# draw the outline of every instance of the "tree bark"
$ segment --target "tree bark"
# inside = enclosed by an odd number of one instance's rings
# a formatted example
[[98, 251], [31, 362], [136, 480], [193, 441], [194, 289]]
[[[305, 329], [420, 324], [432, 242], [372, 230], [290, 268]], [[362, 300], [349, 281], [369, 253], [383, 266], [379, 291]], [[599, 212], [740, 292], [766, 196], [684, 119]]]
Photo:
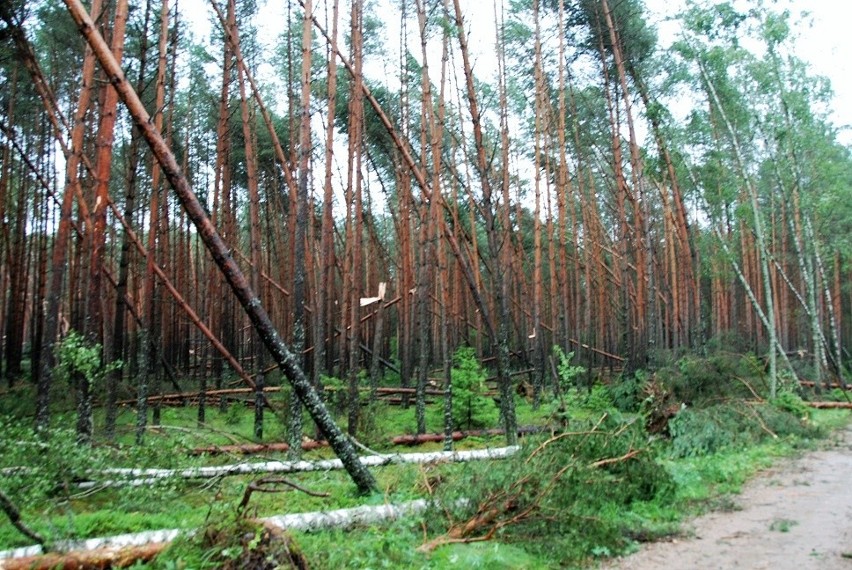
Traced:
[[126, 80], [122, 71], [79, 0], [66, 0], [66, 5], [80, 30], [92, 48], [146, 140], [172, 186], [181, 204], [196, 227], [202, 240], [208, 249], [270, 352], [283, 371], [361, 492], [365, 493], [376, 489], [376, 482], [368, 470], [359, 462], [352, 445], [334, 422], [315, 390], [298, 364], [296, 358], [285, 345], [266, 312], [196, 197], [162, 136], [154, 127], [147, 112], [133, 89]]

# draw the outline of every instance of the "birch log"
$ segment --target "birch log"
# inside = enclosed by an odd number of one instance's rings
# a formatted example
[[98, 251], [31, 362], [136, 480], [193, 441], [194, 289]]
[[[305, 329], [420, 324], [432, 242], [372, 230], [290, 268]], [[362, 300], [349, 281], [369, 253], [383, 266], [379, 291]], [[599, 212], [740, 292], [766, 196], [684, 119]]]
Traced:
[[[177, 529], [167, 529], [76, 541], [64, 541], [54, 544], [57, 553], [67, 553], [63, 555], [53, 553], [45, 554], [41, 546], [33, 546], [0, 552], [0, 570], [40, 568], [52, 568], [62, 561], [86, 560], [97, 554], [98, 560], [123, 560], [132, 552], [157, 554], [167, 543], [172, 541], [182, 532], [196, 532]], [[274, 516], [259, 521], [282, 529], [308, 532], [334, 528], [346, 528], [361, 524], [375, 524], [421, 513], [430, 505], [424, 498], [398, 504], [389, 504]], [[143, 549], [150, 544], [151, 549]]]
[[[112, 476], [111, 479], [100, 481], [86, 481], [79, 484], [80, 488], [127, 486], [141, 486], [153, 484], [161, 480], [170, 478], [201, 479], [237, 475], [269, 473], [285, 473], [338, 470], [345, 468], [340, 458], [314, 461], [284, 461], [246, 462], [228, 465], [182, 469], [146, 469], [118, 468], [102, 470], [99, 474]], [[357, 458], [363, 467], [374, 467], [394, 464], [417, 463], [464, 462], [469, 461], [506, 458], [514, 454], [519, 450], [519, 446], [463, 451], [442, 451], [422, 453], [392, 454], [373, 455]]]

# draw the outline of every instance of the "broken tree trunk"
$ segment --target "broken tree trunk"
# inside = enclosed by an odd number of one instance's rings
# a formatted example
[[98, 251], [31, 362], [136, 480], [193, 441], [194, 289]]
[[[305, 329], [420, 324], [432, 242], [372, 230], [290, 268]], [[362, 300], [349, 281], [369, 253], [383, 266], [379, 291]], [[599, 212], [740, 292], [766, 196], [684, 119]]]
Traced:
[[[445, 440], [447, 434], [441, 433], [428, 433], [424, 434], [410, 434], [393, 437], [391, 443], [395, 445], [404, 445], [413, 446], [431, 442], [441, 442]], [[453, 431], [451, 435], [453, 441], [458, 441], [467, 437], [478, 437], [504, 435], [504, 429], [484, 429], [482, 430], [458, 431]], [[538, 426], [518, 427], [518, 435], [524, 435], [542, 432], [546, 429]]]
[[372, 475], [358, 459], [353, 445], [336, 424], [296, 359], [284, 342], [247, 280], [192, 190], [177, 161], [159, 131], [155, 129], [145, 108], [86, 11], [80, 0], [64, 0], [81, 33], [92, 48], [108, 77], [161, 166], [187, 215], [198, 230], [199, 235], [272, 356], [279, 365], [301, 400], [347, 470], [360, 492], [367, 493], [378, 488]]
[[[287, 452], [290, 448], [290, 444], [281, 442], [281, 443], [230, 445], [200, 447], [190, 450], [189, 454], [194, 455], [209, 454], [207, 455], [228, 454], [241, 454], [246, 455], [250, 454], [274, 452]], [[308, 451], [329, 446], [327, 441], [306, 440], [301, 442], [301, 450]]]
[[3, 561], [0, 565], [4, 570], [40, 570], [73, 569], [123, 568], [133, 566], [138, 562], [147, 562], [151, 560], [164, 550], [168, 543], [158, 542], [136, 546], [128, 546], [120, 548], [100, 548], [92, 550], [68, 552], [64, 554], [54, 553], [17, 558]]

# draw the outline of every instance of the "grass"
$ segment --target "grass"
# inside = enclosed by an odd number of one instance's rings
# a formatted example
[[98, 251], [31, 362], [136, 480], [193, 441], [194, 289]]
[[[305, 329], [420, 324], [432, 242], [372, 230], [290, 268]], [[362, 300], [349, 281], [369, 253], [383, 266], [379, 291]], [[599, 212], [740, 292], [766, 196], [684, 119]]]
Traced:
[[[755, 445], [725, 448], [710, 454], [682, 457], [672, 455], [667, 441], [651, 440], [646, 451], [674, 483], [674, 492], [624, 503], [599, 497], [585, 508], [581, 492], [574, 508], [582, 529], [595, 525], [618, 530], [617, 541], [609, 535], [554, 537], [538, 531], [498, 532], [493, 540], [479, 544], [450, 544], [426, 554], [416, 548], [439, 530], [443, 513], [432, 513], [433, 520], [414, 518], [385, 526], [293, 534], [313, 568], [444, 568], [448, 567], [519, 568], [581, 567], [593, 564], [597, 559], [631, 551], [638, 543], [676, 534], [683, 519], [710, 509], [735, 508], [734, 497], [745, 481], [778, 460], [822, 444], [804, 437], [767, 437]], [[253, 441], [253, 412], [250, 408], [222, 413], [211, 406], [206, 425], [197, 426], [195, 408], [163, 408], [162, 427], [149, 429], [144, 448], [133, 447], [135, 415], [126, 409], [120, 415], [118, 437], [114, 444], [100, 443], [89, 457], [63, 453], [74, 446], [68, 440], [50, 450], [68, 464], [65, 472], [43, 471], [51, 482], [41, 495], [32, 490], [11, 497], [21, 506], [23, 520], [35, 530], [52, 538], [85, 538], [164, 528], [198, 528], [215, 518], [232, 517], [248, 483], [257, 477], [242, 476], [208, 480], [169, 480], [152, 487], [105, 489], [90, 493], [77, 493], [68, 477], [86, 468], [103, 466], [186, 467], [253, 460], [249, 457], [220, 456], [192, 457], [185, 452], [194, 447]], [[481, 467], [459, 464], [385, 466], [374, 470], [381, 492], [367, 498], [358, 496], [344, 471], [287, 475], [294, 483], [329, 497], [314, 497], [295, 491], [253, 494], [248, 514], [256, 517], [404, 501], [427, 496], [436, 488], [453, 482], [467, 484], [481, 473], [502, 469], [498, 462]], [[392, 449], [388, 436], [414, 431], [414, 409], [381, 406], [373, 410], [378, 419], [361, 439], [379, 452]], [[836, 410], [814, 411], [810, 422], [824, 433], [848, 423], [848, 413]], [[157, 568], [194, 568], [192, 548], [184, 545], [150, 567]], [[533, 409], [526, 400], [517, 400], [519, 425], [546, 423], [552, 408]], [[4, 519], [0, 521], [0, 550], [30, 544]], [[470, 438], [457, 443], [457, 449], [504, 445], [502, 438]], [[271, 414], [267, 423], [267, 441], [284, 440], [284, 425]], [[601, 411], [586, 409], [572, 415], [572, 426], [599, 416]], [[620, 485], [618, 477], [599, 471], [601, 477], [615, 477], [612, 482], [587, 480], [590, 489], [606, 489], [608, 485]], [[18, 456], [0, 453], [2, 468], [29, 460], [22, 451]], [[307, 458], [329, 457], [330, 450], [311, 451]], [[417, 447], [417, 451], [442, 449], [440, 442]], [[793, 525], [780, 522], [774, 530], [785, 532]], [[57, 418], [57, 424], [73, 425], [72, 418]], [[266, 454], [263, 459], [282, 459], [284, 454]], [[0, 479], [4, 492], [14, 479]], [[433, 417], [428, 429], [439, 431]], [[54, 485], [64, 477], [69, 486]], [[627, 414], [620, 422], [638, 419]]]

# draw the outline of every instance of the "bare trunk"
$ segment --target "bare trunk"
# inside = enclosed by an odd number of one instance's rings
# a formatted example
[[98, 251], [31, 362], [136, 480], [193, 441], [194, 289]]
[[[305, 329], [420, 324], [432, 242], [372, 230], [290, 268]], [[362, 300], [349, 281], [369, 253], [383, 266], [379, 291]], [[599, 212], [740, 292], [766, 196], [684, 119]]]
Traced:
[[[118, 103], [117, 93], [112, 87], [106, 86], [97, 139], [95, 203], [92, 212], [92, 244], [89, 281], [86, 339], [93, 344], [99, 344], [104, 347], [104, 332], [102, 270], [105, 260], [106, 232], [106, 218], [108, 206], [114, 132]], [[117, 62], [121, 62], [124, 46], [127, 11], [127, 0], [119, 0], [116, 5], [113, 27], [112, 52]], [[114, 434], [116, 415], [116, 376], [110, 373], [107, 377], [106, 394], [106, 435], [111, 439]], [[107, 354], [102, 353], [102, 360]]]
[[376, 483], [369, 471], [359, 462], [351, 443], [336, 425], [291, 352], [284, 343], [239, 267], [230, 255], [229, 250], [210, 221], [161, 135], [152, 125], [150, 117], [136, 94], [124, 77], [121, 69], [112, 57], [108, 47], [96, 30], [93, 23], [78, 0], [67, 0], [66, 4], [81, 32], [92, 47], [109, 77], [152, 150], [193, 224], [261, 337], [349, 473], [359, 490], [365, 493], [376, 489]]

